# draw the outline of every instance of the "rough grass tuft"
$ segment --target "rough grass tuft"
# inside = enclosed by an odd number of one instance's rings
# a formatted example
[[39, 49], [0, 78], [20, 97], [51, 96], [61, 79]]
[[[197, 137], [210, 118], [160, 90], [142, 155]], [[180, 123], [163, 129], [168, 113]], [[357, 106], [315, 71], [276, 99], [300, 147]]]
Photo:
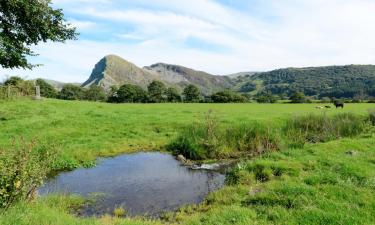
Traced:
[[310, 114], [302, 116], [298, 116], [288, 120], [287, 121], [283, 131], [286, 137], [287, 142], [289, 143], [290, 147], [303, 147], [305, 143], [311, 143], [324, 142], [333, 140], [344, 137], [354, 137], [364, 132], [368, 126], [368, 124], [365, 117], [351, 113], [344, 113], [331, 116], [324, 114]]

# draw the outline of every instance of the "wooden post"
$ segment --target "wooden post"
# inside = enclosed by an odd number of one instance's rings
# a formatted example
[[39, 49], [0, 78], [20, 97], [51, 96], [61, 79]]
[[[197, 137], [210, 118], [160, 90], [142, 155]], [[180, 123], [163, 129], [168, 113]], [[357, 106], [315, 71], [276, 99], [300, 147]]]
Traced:
[[11, 87], [9, 84], [7, 87], [7, 97], [10, 98], [11, 98]]

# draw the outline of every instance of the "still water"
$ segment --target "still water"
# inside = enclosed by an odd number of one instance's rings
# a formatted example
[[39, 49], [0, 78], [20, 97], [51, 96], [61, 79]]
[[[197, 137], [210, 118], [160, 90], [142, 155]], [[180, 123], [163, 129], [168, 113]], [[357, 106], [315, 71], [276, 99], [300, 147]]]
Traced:
[[96, 196], [96, 200], [89, 204], [85, 205], [79, 213], [80, 215], [89, 216], [99, 216], [105, 214], [112, 214], [115, 207], [122, 207], [126, 210], [126, 214], [131, 216], [140, 215], [157, 216], [166, 211], [173, 211], [186, 204], [191, 204], [200, 203], [209, 192], [216, 190], [224, 185], [225, 176], [217, 172], [205, 170], [192, 170], [183, 166], [172, 155], [161, 153], [135, 153], [112, 158], [100, 159], [96, 167], [85, 169], [86, 168], [79, 169], [69, 172], [64, 172], [47, 181], [44, 186], [39, 189], [39, 194], [44, 195], [51, 193], [58, 193], [77, 194], [86, 197]]

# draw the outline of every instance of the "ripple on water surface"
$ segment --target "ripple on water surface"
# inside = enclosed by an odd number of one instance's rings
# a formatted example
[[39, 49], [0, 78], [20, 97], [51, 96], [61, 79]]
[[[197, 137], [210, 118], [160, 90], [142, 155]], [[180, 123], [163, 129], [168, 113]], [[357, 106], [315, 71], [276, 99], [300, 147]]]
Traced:
[[221, 187], [224, 183], [224, 175], [217, 172], [204, 170], [191, 170], [183, 166], [169, 154], [157, 153], [138, 153], [119, 156], [114, 158], [100, 159], [96, 167], [87, 169], [83, 168], [68, 172], [63, 172], [46, 182], [44, 186], [39, 189], [39, 194], [44, 195], [50, 193], [59, 193], [78, 194], [87, 197], [97, 194], [99, 196], [95, 202], [84, 207], [81, 214], [88, 216], [95, 215], [112, 214], [115, 207], [123, 207], [126, 211], [127, 215], [145, 215], [156, 216], [161, 214], [162, 212], [175, 210], [184, 205], [189, 204], [195, 204], [201, 202], [208, 193]]

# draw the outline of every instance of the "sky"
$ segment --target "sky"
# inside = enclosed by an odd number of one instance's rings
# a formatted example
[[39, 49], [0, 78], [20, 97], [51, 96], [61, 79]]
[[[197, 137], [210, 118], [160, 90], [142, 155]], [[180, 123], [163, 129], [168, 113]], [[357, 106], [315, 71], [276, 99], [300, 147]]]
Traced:
[[44, 65], [32, 70], [12, 70], [0, 68], [0, 81], [11, 75], [17, 75], [29, 79], [41, 77], [66, 82], [84, 82], [89, 76], [95, 64], [106, 55], [115, 54], [141, 67], [160, 62], [181, 65], [219, 75], [228, 74], [244, 71], [266, 71], [279, 68], [355, 64], [375, 64], [375, 0], [135, 0], [53, 0], [52, 8], [62, 8], [68, 22], [75, 26], [80, 34], [77, 40], [64, 43], [42, 43], [32, 48], [39, 56], [29, 58], [32, 63]]

